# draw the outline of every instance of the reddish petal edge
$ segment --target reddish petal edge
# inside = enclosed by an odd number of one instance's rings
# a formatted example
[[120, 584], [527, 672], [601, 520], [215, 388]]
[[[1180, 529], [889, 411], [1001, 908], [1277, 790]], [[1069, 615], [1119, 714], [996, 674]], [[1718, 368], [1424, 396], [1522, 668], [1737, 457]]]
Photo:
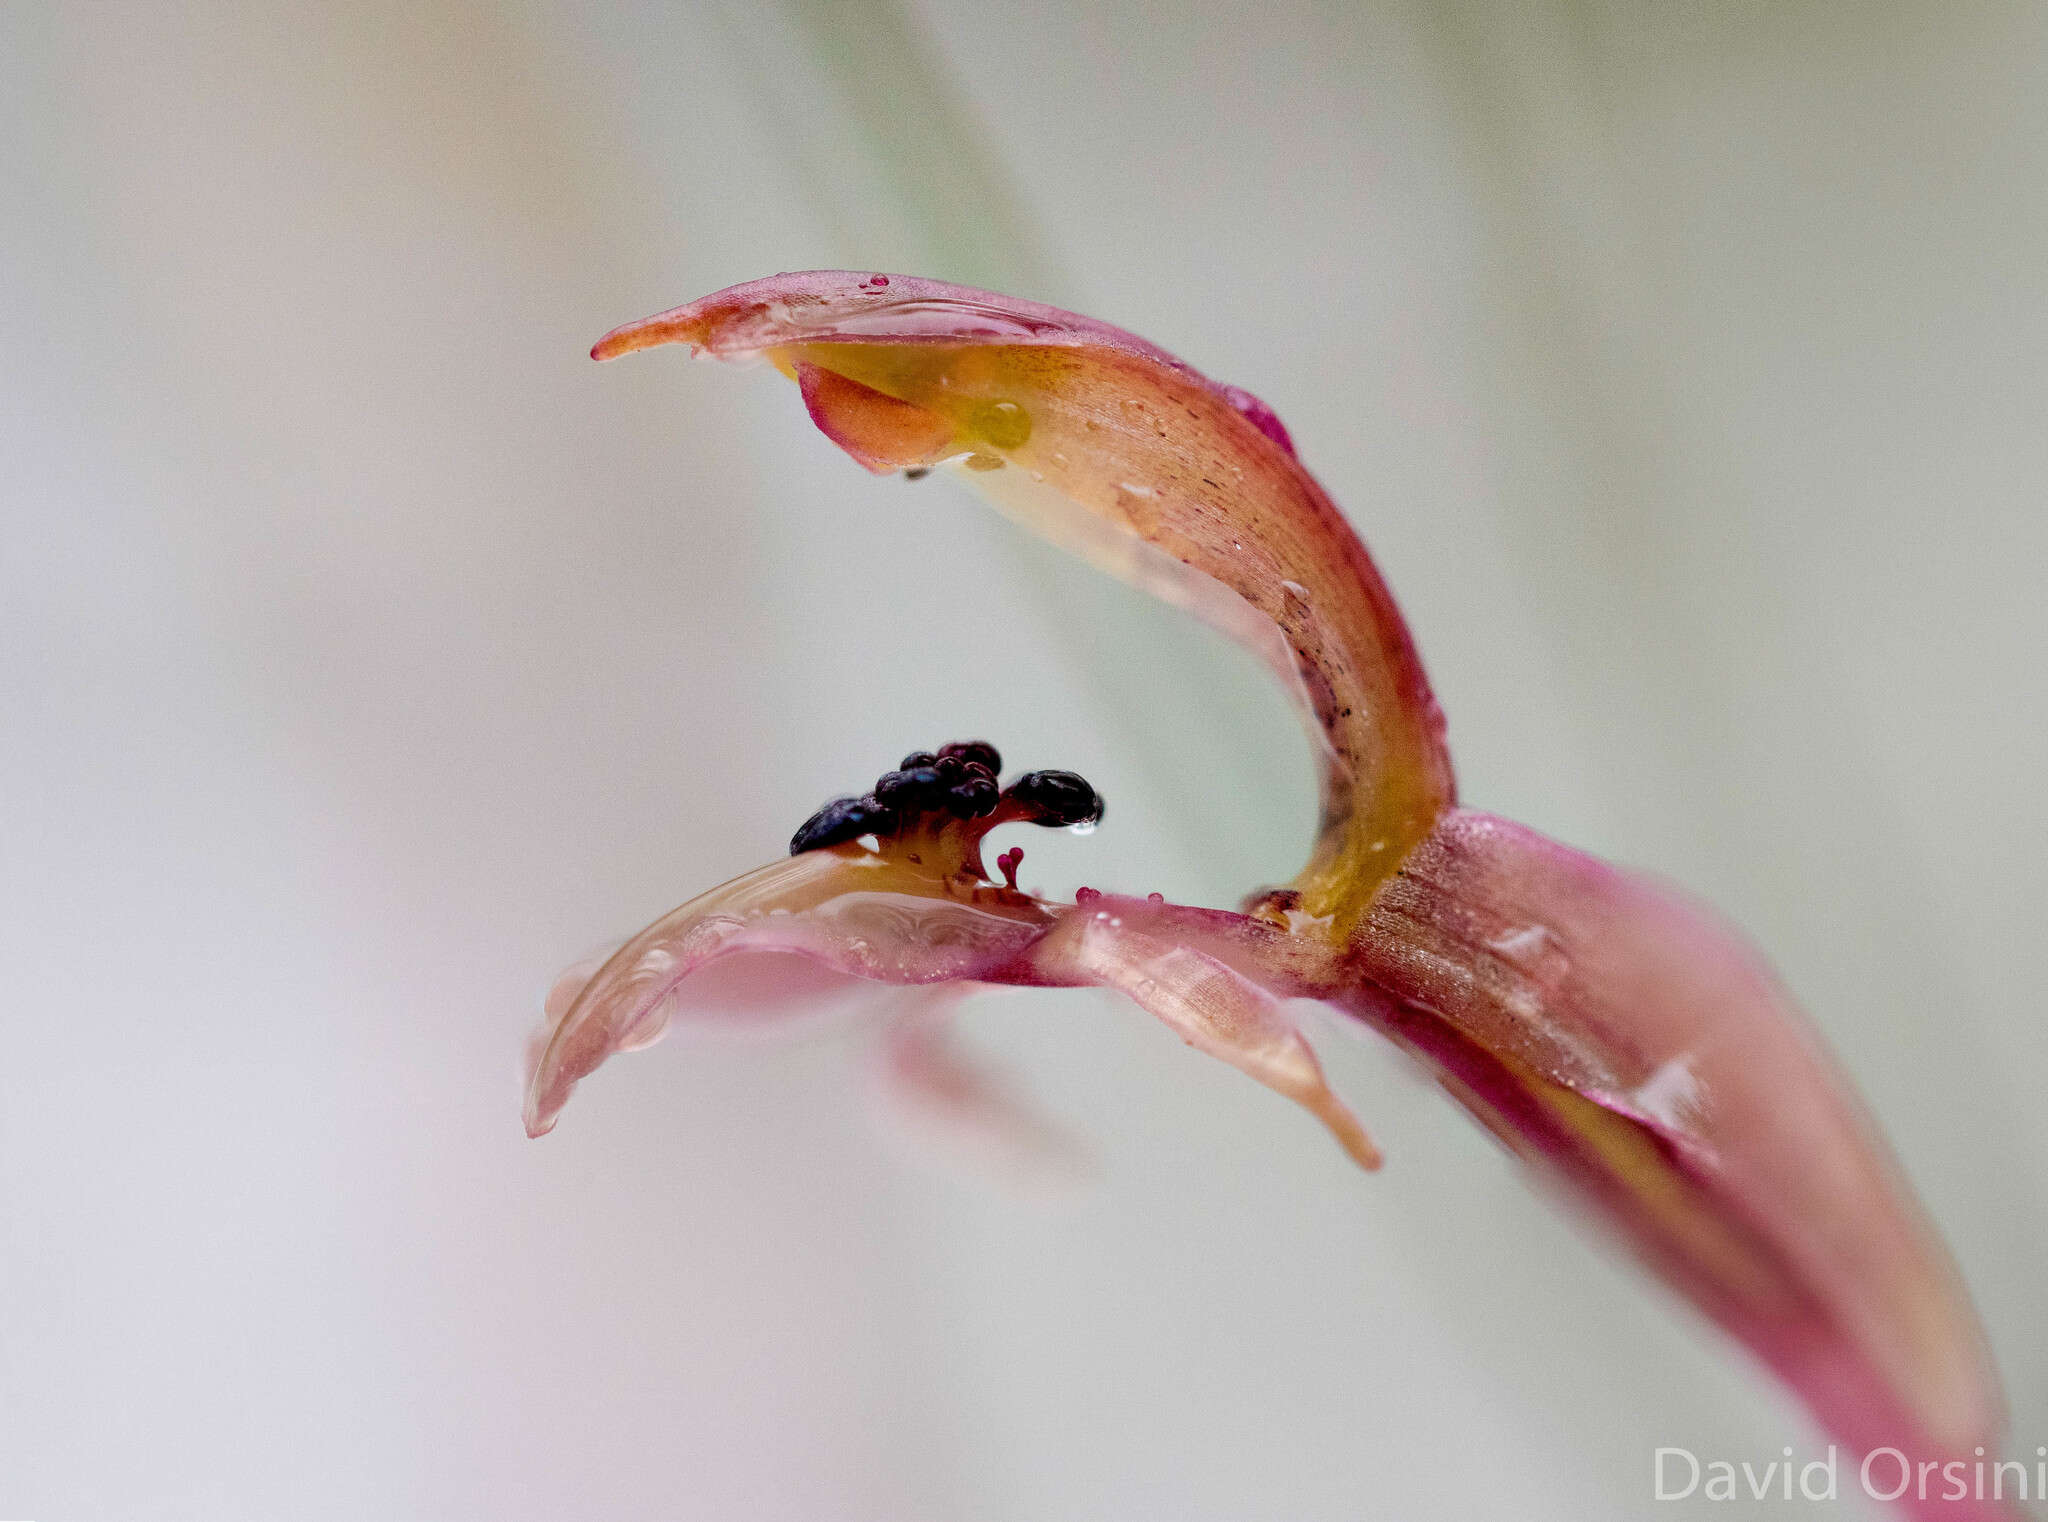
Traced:
[[1340, 946], [1374, 890], [1456, 794], [1440, 713], [1399, 608], [1351, 525], [1299, 460], [1277, 415], [1248, 391], [1212, 381], [1164, 350], [1112, 325], [1030, 301], [909, 276], [810, 270], [749, 282], [614, 330], [591, 351], [600, 360], [670, 342], [725, 360], [764, 354], [798, 380], [813, 421], [867, 470], [955, 463], [997, 508], [1105, 568], [1200, 615], [1269, 663], [1302, 706], [1324, 776], [1324, 821], [1313, 857], [1286, 895], [1261, 910], [1278, 921], [1296, 908]]
[[[1025, 961], [1032, 979], [1115, 989], [1174, 1030], [1188, 1045], [1225, 1062], [1315, 1115], [1354, 1162], [1370, 1172], [1381, 1168], [1382, 1156], [1354, 1115], [1330, 1089], [1317, 1056], [1273, 985], [1287, 986], [1255, 951], [1263, 943], [1254, 921], [1233, 915], [1234, 924], [1210, 921], [1194, 936], [1186, 932], [1203, 921], [1174, 905], [1099, 895], [1063, 915], [1057, 925], [1030, 947]], [[1232, 964], [1219, 943], [1226, 943], [1257, 969], [1252, 974]], [[1206, 938], [1215, 951], [1196, 943]]]
[[[1197, 494], [1180, 503], [1112, 455], [1106, 480], [1141, 485], [1091, 497], [1092, 479], [1059, 479], [1050, 413], [1020, 446], [987, 432], [989, 480], [1041, 476], [1096, 514], [1188, 551], [1292, 545], [1302, 587], [1243, 557], [1184, 561], [1223, 584], [1287, 634], [1335, 750], [1344, 750], [1329, 695], [1362, 690], [1343, 666], [1397, 673], [1385, 708], [1419, 725], [1424, 738], [1402, 750], [1420, 806], [1390, 816], [1418, 829], [1349, 843], [1338, 870], [1303, 874], [1310, 898], [1289, 937], [1264, 924], [1170, 907], [1130, 914], [1204, 979], [1242, 977], [1273, 996], [1316, 993], [1372, 1023], [1432, 1065], [1454, 1096], [1575, 1200], [1589, 1205], [1657, 1271], [1776, 1369], [1845, 1443], [1943, 1459], [1994, 1446], [2003, 1418], [1995, 1375], [1958, 1277], [1844, 1080], [1786, 996], [1737, 938], [1675, 894], [1496, 818], [1434, 807], [1452, 795], [1439, 723], [1408, 634], [1362, 548], [1304, 471], [1271, 410], [1205, 380], [1172, 356], [1118, 329], [1045, 306], [914, 278], [825, 271], [755, 281], [615, 331], [592, 351], [600, 359], [671, 341], [727, 358], [774, 349], [783, 366], [838, 345], [844, 378], [933, 414], [952, 414], [933, 391], [911, 396], [910, 371], [875, 362], [878, 346], [926, 359], [947, 345], [1053, 355], [1002, 376], [1080, 389], [1080, 420], [1109, 418], [1111, 402], [1157, 396], [1197, 421], [1192, 438], [1159, 428], [1169, 456], [1206, 449], [1248, 473], [1288, 464], [1272, 539], [1233, 540], [1229, 506]], [[869, 469], [914, 458], [913, 418], [811, 385], [805, 402]], [[1018, 954], [966, 975], [1008, 982], [1120, 982], [1055, 949], [1061, 936], [1034, 931]], [[1910, 1508], [1928, 1517], [2017, 1515], [1997, 1503], [1931, 1501]], [[1314, 580], [1342, 559], [1355, 573], [1344, 587]], [[1318, 626], [1373, 609], [1357, 630]], [[1364, 767], [1362, 781], [1402, 774]]]
[[524, 1121], [529, 1137], [550, 1131], [576, 1085], [611, 1056], [657, 1041], [683, 1002], [685, 980], [714, 961], [748, 951], [790, 953], [848, 976], [879, 982], [917, 985], [976, 979], [1012, 961], [1044, 930], [1050, 915], [1033, 900], [992, 890], [976, 902], [929, 890], [912, 874], [856, 846], [785, 857], [701, 895], [641, 930], [591, 972], [586, 963], [565, 973], [546, 1003], [545, 1026], [530, 1049]]
[[576, 965], [558, 980], [546, 1003], [543, 1028], [530, 1046], [525, 1122], [530, 1137], [548, 1133], [578, 1083], [614, 1054], [651, 1045], [688, 1004], [684, 984], [712, 964], [746, 952], [789, 953], [854, 979], [922, 987], [982, 983], [1021, 986], [1095, 986], [1121, 992], [1203, 1052], [1219, 1058], [1310, 1111], [1360, 1166], [1376, 1170], [1382, 1159], [1358, 1121], [1329, 1088], [1319, 1062], [1283, 1001], [1306, 991], [1304, 968], [1318, 960], [1274, 928], [1244, 916], [1090, 893], [1078, 905], [1053, 904], [992, 886], [962, 889], [957, 879], [925, 879], [858, 845], [810, 852], [770, 864], [693, 900], [647, 927], [607, 957]]
[[[1318, 997], [1370, 1024], [1425, 1062], [1453, 1096], [1570, 1201], [1604, 1222], [1657, 1274], [1760, 1357], [1858, 1454], [1894, 1448], [1915, 1463], [1967, 1458], [1978, 1443], [1995, 1453], [2003, 1416], [1996, 1378], [1956, 1273], [1831, 1060], [1782, 991], [1735, 936], [1671, 891], [1488, 815], [1453, 811], [1381, 894], [1347, 958], [1250, 916], [1084, 891], [1077, 905], [1048, 904], [987, 888], [992, 908], [923, 887], [905, 893], [901, 873], [854, 846], [774, 862], [662, 918], [589, 974], [576, 968], [557, 990], [529, 1092], [528, 1130], [547, 1131], [575, 1083], [608, 1057], [658, 1037], [690, 973], [737, 951], [791, 952], [855, 978], [910, 985], [1104, 986], [1125, 994], [1195, 1045], [1311, 1109], [1365, 1167], [1379, 1155], [1329, 1088], [1283, 1001]], [[1997, 1503], [1912, 1501], [1916, 1515], [1948, 1518], [2017, 1516]]]
[[[1452, 1093], [1509, 1145], [1609, 1222], [1653, 1269], [1752, 1349], [1802, 1395], [1826, 1427], [1861, 1453], [1895, 1447], [1919, 1460], [1970, 1457], [1979, 1443], [1995, 1454], [2004, 1408], [1984, 1339], [1957, 1272], [1846, 1081], [1792, 1001], [1739, 938], [1677, 893], [1490, 815], [1452, 810], [1379, 896], [1354, 946], [1368, 984], [1350, 1007], [1431, 1063]], [[2009, 1515], [2003, 1508], [1928, 1501], [1926, 1516]]]
[[667, 343], [684, 343], [701, 352], [729, 359], [797, 343], [957, 343], [1101, 344], [1193, 374], [1192, 369], [1169, 352], [1119, 327], [1041, 303], [922, 277], [840, 270], [814, 270], [779, 274], [729, 287], [699, 300], [615, 328], [592, 346], [591, 357], [601, 361]]

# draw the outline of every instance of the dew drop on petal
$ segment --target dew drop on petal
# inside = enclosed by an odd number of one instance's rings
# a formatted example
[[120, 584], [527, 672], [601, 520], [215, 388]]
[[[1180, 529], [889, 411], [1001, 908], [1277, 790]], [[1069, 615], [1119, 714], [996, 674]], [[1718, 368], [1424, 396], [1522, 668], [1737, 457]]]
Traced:
[[1015, 401], [1001, 400], [986, 404], [977, 410], [974, 420], [975, 431], [991, 445], [1000, 449], [1015, 449], [1028, 441], [1032, 431], [1032, 421], [1028, 412]]

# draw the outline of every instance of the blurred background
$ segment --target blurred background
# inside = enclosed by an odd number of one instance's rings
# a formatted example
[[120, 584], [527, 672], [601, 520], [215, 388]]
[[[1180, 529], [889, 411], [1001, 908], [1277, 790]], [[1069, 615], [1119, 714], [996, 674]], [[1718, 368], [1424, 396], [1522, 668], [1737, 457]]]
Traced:
[[33, 1518], [1163, 1519], [1622, 1518], [1648, 1511], [1656, 1446], [1757, 1461], [1819, 1451], [1799, 1412], [1694, 1317], [1584, 1240], [1388, 1048], [1342, 1042], [1327, 1055], [1391, 1162], [1367, 1180], [1297, 1111], [1098, 993], [978, 999], [968, 1033], [1095, 1149], [1091, 1186], [1020, 1198], [874, 1126], [868, 1037], [845, 1024], [779, 1046], [682, 1035], [595, 1078], [543, 1143], [520, 1134], [519, 1054], [549, 979], [583, 951], [776, 854], [808, 811], [916, 746], [982, 733], [1020, 764], [1079, 768], [1111, 801], [1092, 839], [1033, 840], [1030, 875], [1221, 904], [1297, 865], [1313, 812], [1306, 746], [1248, 658], [985, 514], [950, 483], [867, 479], [811, 430], [780, 380], [651, 357], [595, 368], [584, 351], [607, 327], [764, 272], [826, 265], [927, 273], [1074, 306], [1131, 328], [1269, 399], [1379, 556], [1428, 656], [1471, 802], [1688, 883], [1766, 948], [1861, 1083], [1970, 1279], [2009, 1382], [2018, 1451], [2048, 1443], [2048, 1036], [2037, 983], [2048, 891], [2047, 478], [2048, 14], [2036, 5], [1248, 3], [1104, 8], [1088, 0], [90, 6], [27, 2], [0, 9], [0, 839], [7, 1063], [0, 1079], [0, 1515]]

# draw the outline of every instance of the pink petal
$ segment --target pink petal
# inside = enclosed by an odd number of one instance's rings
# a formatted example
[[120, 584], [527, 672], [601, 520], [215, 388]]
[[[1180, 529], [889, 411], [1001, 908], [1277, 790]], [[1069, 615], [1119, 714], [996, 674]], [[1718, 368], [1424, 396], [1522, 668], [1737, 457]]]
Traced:
[[1190, 1046], [1220, 1059], [1311, 1111], [1360, 1167], [1377, 1170], [1382, 1157], [1352, 1113], [1330, 1089], [1314, 1051], [1271, 989], [1184, 936], [1185, 911], [1148, 900], [1098, 895], [1064, 916], [1057, 927], [1030, 947], [1027, 960], [1033, 973], [1049, 982], [1093, 985], [1118, 990], [1177, 1032]]
[[[1457, 812], [1439, 715], [1405, 625], [1363, 546], [1306, 470], [1272, 409], [1119, 329], [1030, 302], [904, 277], [814, 271], [749, 283], [614, 332], [592, 351], [599, 359], [670, 341], [725, 359], [763, 355], [798, 380], [813, 421], [868, 469], [953, 462], [1000, 508], [1095, 562], [1204, 617], [1264, 657], [1302, 701], [1325, 771], [1325, 817], [1313, 859], [1291, 887], [1261, 895], [1253, 918], [1101, 896], [1071, 910], [1039, 905], [1035, 922], [960, 977], [1117, 987], [1198, 1045], [1312, 1108], [1368, 1166], [1378, 1156], [1330, 1092], [1283, 1002], [1304, 995], [1329, 999], [1416, 1052], [1481, 1122], [1614, 1229], [1658, 1272], [1778, 1370], [1847, 1444], [1942, 1460], [1992, 1450], [2002, 1419], [1997, 1382], [1955, 1272], [1842, 1077], [1782, 991], [1738, 940], [1674, 894], [1487, 816]], [[1916, 1505], [1927, 1516], [2005, 1516], [2000, 1505]], [[606, 1027], [630, 1038], [632, 1014]]]
[[796, 343], [870, 342], [955, 344], [967, 342], [1095, 345], [1114, 348], [1166, 365], [1187, 368], [1163, 349], [1110, 324], [1047, 305], [921, 277], [823, 270], [780, 274], [730, 287], [700, 300], [614, 329], [591, 348], [592, 359], [604, 360], [663, 344], [680, 343], [724, 357], [756, 353]]
[[1492, 816], [1453, 810], [1378, 898], [1355, 947], [1366, 978], [1403, 1007], [1353, 1005], [1425, 1056], [1474, 1114], [1610, 1220], [1654, 1268], [1778, 1369], [1835, 1433], [1864, 1452], [1884, 1445], [1944, 1459], [1995, 1446], [2003, 1406], [1980, 1332], [1955, 1270], [1840, 1072], [1788, 996], [1749, 950], [1714, 919], [1674, 893]]
[[635, 1049], [657, 1040], [677, 1008], [685, 978], [717, 960], [742, 951], [791, 953], [847, 976], [892, 983], [925, 984], [975, 978], [1014, 959], [1045, 928], [1050, 915], [1019, 895], [986, 895], [980, 904], [935, 891], [887, 859], [852, 846], [786, 857], [702, 895], [639, 932], [591, 973], [577, 967], [560, 979], [548, 1002], [546, 1037], [535, 1045], [527, 1092], [525, 1123], [529, 1136], [548, 1132], [576, 1084], [615, 1052]]
[[[579, 964], [559, 978], [545, 1005], [545, 1025], [530, 1054], [526, 1126], [534, 1137], [549, 1131], [575, 1086], [612, 1055], [652, 1044], [700, 985], [686, 982], [730, 958], [756, 973], [758, 1007], [788, 1009], [849, 978], [931, 987], [982, 982], [1032, 986], [1100, 986], [1123, 993], [1200, 1049], [1309, 1109], [1362, 1167], [1378, 1168], [1381, 1157], [1353, 1116], [1328, 1087], [1317, 1058], [1283, 1005], [1328, 958], [1268, 925], [1240, 915], [1091, 893], [1083, 905], [1053, 905], [1002, 889], [965, 887], [958, 878], [923, 877], [885, 855], [850, 846], [782, 859], [699, 897], [648, 927], [607, 957]], [[929, 1115], [947, 1117], [963, 1132], [1019, 1140], [1050, 1135], [986, 1079], [914, 1024], [900, 1032], [893, 1048], [892, 1074]], [[724, 979], [714, 1005], [729, 1007], [733, 988]], [[825, 979], [800, 971], [808, 963], [825, 970]]]
[[1247, 391], [1215, 384], [1163, 350], [1112, 326], [1031, 302], [909, 277], [821, 270], [755, 281], [614, 331], [592, 350], [601, 359], [672, 341], [724, 359], [765, 355], [802, 382], [813, 419], [868, 469], [947, 458], [1003, 510], [1098, 563], [1203, 616], [1265, 658], [1302, 702], [1325, 772], [1324, 828], [1314, 861], [1293, 887], [1301, 909], [1339, 944], [1379, 884], [1455, 795], [1440, 715], [1396, 603], [1348, 522], [1301, 464], [1276, 416]]

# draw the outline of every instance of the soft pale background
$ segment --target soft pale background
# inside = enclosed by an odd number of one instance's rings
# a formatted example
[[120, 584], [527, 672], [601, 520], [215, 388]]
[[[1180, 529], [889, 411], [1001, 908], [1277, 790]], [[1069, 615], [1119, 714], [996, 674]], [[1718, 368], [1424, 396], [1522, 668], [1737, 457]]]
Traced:
[[772, 269], [854, 264], [999, 284], [1118, 320], [1271, 399], [1380, 555], [1432, 661], [1471, 801], [1693, 884], [1766, 946], [1862, 1082], [1970, 1276], [2010, 1381], [2020, 1452], [2048, 1442], [2048, 1034], [2036, 976], [2048, 890], [2047, 701], [2048, 19], [2037, 6], [1235, 4], [1195, 10], [1028, 4], [52, 6], [0, 10], [0, 803], [7, 1060], [0, 1082], [0, 1516], [46, 1518], [1162, 1519], [1625, 1518], [1647, 1511], [1655, 1445], [1760, 1461], [1813, 1441], [1794, 1412], [1713, 1337], [1554, 1218], [1479, 1135], [1381, 1049], [1343, 1044], [1333, 1061], [1392, 1162], [1366, 1181], [1295, 1111], [1098, 996], [985, 999], [971, 1029], [1100, 1149], [1093, 1191], [1021, 1201], [879, 1140], [853, 1032], [779, 1048], [679, 1040], [605, 1071], [542, 1145], [518, 1133], [515, 1062], [540, 988], [571, 956], [772, 853], [810, 807], [915, 744], [986, 732], [1020, 763], [1078, 766], [1112, 801], [1098, 836], [1034, 841], [1032, 872], [1219, 903], [1293, 868], [1310, 807], [1306, 754], [1247, 660], [991, 520], [947, 486], [868, 481], [811, 433], [778, 381], [645, 358], [598, 370], [582, 352], [608, 325]]

